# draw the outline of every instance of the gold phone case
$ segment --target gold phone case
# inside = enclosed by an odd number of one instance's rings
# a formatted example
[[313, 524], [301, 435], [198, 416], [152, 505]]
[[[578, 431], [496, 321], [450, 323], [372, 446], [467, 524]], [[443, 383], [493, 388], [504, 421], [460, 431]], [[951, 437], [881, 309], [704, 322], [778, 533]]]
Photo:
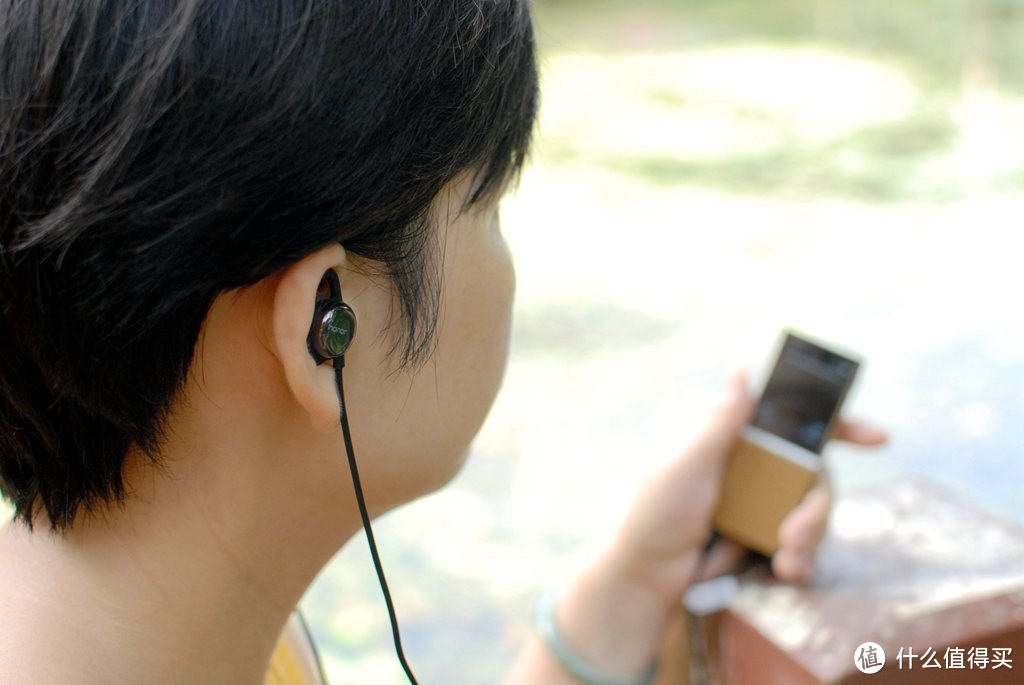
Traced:
[[809, 461], [806, 455], [792, 455], [793, 447], [748, 426], [729, 460], [719, 505], [713, 520], [714, 528], [723, 535], [770, 557], [779, 548], [778, 529], [785, 516], [798, 505], [816, 480], [820, 467], [817, 462], [817, 456], [804, 450], [814, 461]]

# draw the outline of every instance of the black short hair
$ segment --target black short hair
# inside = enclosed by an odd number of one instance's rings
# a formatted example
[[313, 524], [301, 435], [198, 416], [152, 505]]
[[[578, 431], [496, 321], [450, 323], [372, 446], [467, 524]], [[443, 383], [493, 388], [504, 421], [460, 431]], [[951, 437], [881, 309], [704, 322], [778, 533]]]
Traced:
[[196, 0], [35, 0], [0, 3], [0, 488], [27, 525], [43, 510], [54, 530], [64, 530], [81, 514], [124, 498], [122, 471], [127, 450], [134, 444], [155, 460], [167, 418], [188, 374], [201, 324], [218, 293], [259, 281], [332, 242], [384, 266], [399, 295], [394, 353], [403, 365], [415, 365], [429, 349], [436, 319], [440, 277], [431, 250], [430, 204], [446, 184], [470, 170], [478, 181], [470, 202], [494, 196], [519, 172], [529, 146], [538, 100], [534, 38], [526, 0], [294, 0], [219, 2]]

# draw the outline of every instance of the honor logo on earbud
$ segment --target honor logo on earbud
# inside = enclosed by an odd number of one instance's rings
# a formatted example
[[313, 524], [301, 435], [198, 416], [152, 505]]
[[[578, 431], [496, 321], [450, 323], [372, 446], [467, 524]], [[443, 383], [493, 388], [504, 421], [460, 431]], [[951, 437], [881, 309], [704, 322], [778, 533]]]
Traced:
[[351, 344], [356, 333], [356, 317], [354, 312], [341, 298], [341, 291], [337, 276], [333, 270], [328, 270], [324, 275], [319, 288], [314, 316], [307, 339], [307, 347], [314, 361], [318, 364], [330, 359], [341, 359]]
[[347, 305], [341, 303], [324, 312], [320, 321], [316, 336], [316, 350], [324, 357], [329, 359], [342, 356], [351, 344], [355, 334], [355, 315]]

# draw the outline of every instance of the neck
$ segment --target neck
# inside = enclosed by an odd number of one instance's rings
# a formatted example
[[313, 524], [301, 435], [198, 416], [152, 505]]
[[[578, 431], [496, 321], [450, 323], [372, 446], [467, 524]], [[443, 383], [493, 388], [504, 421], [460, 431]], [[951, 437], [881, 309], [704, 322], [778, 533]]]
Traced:
[[[0, 644], [12, 645], [9, 652], [0, 649], [0, 664], [13, 660], [16, 669], [46, 677], [22, 679], [26, 682], [111, 682], [261, 684], [274, 645], [287, 618], [319, 570], [360, 525], [345, 459], [310, 466], [303, 445], [265, 442], [267, 426], [245, 426], [242, 417], [217, 417], [211, 422], [179, 423], [157, 469], [138, 454], [130, 458], [127, 473], [128, 497], [124, 504], [81, 519], [64, 535], [52, 535], [39, 520], [33, 533], [14, 523], [0, 531]], [[339, 432], [334, 436], [339, 456], [343, 450]], [[212, 430], [230, 424], [232, 431]]]

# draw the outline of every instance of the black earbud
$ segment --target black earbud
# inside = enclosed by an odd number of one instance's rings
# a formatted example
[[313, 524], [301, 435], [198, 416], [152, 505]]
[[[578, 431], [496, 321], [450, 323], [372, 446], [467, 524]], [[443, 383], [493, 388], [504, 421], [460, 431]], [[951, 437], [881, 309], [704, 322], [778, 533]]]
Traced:
[[356, 330], [356, 318], [352, 309], [342, 301], [339, 279], [332, 268], [324, 274], [317, 297], [314, 315], [307, 340], [307, 346], [310, 354], [318, 365], [329, 359], [338, 360], [343, 365], [345, 353], [353, 341]]

